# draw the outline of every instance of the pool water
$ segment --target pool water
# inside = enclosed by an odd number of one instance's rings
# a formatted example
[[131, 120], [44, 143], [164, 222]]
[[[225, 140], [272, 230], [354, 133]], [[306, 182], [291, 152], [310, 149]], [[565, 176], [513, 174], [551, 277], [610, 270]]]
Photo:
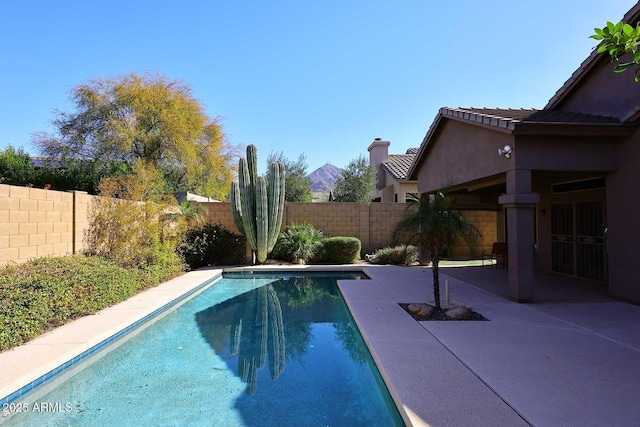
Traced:
[[183, 304], [87, 358], [52, 381], [34, 390], [15, 402], [10, 416], [0, 417], [1, 425], [33, 425], [112, 426], [116, 425], [237, 426], [384, 426], [403, 425], [401, 418], [350, 315], [335, 282], [340, 278], [364, 278], [350, 273], [332, 276], [295, 273], [291, 276], [225, 277]]

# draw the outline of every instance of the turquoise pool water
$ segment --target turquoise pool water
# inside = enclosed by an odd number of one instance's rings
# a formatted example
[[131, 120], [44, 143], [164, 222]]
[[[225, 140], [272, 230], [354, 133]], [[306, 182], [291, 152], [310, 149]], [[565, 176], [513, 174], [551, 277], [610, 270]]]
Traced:
[[404, 425], [391, 399], [341, 296], [336, 283], [337, 279], [366, 278], [358, 274], [316, 274], [275, 276], [271, 274], [226, 276], [180, 306], [100, 350], [53, 380], [12, 403], [13, 412], [0, 418], [1, 425], [76, 426], [152, 425], [201, 426], [383, 426]]

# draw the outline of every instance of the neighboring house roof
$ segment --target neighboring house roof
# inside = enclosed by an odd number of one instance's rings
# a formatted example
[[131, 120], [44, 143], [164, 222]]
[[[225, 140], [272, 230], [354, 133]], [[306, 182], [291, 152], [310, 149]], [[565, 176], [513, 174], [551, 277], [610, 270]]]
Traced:
[[[609, 59], [609, 54], [599, 54], [595, 48], [594, 48], [590, 55], [586, 58], [557, 92], [552, 97], [544, 108], [547, 110], [555, 108], [582, 78], [600, 60], [604, 61]], [[637, 2], [624, 16], [621, 21], [627, 23], [634, 25], [640, 18], [640, 2]]]
[[408, 177], [408, 172], [419, 149], [417, 148], [409, 148], [406, 154], [390, 154], [386, 162], [382, 162], [382, 166], [395, 180], [406, 180]]

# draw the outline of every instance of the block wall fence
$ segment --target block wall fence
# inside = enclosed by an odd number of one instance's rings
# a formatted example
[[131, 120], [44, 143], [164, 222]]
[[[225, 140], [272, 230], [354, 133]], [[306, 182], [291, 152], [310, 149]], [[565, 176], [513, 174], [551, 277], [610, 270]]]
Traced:
[[[85, 245], [84, 235], [89, 226], [89, 209], [95, 196], [79, 191], [66, 192], [6, 185], [0, 185], [0, 266], [13, 262], [24, 262], [37, 257], [66, 255], [81, 252]], [[326, 236], [356, 236], [362, 243], [362, 255], [391, 244], [393, 228], [406, 209], [406, 204], [388, 203], [286, 203], [282, 227], [294, 224], [311, 223]], [[480, 254], [483, 249], [490, 249], [493, 242], [497, 240], [497, 211], [467, 211], [463, 214], [480, 229], [483, 238], [472, 255], [466, 246], [458, 245], [454, 248], [453, 257], [466, 257]], [[229, 203], [208, 202], [203, 204], [207, 210], [209, 222], [220, 223], [232, 231], [238, 233], [233, 220]]]
[[[283, 228], [288, 225], [307, 223], [312, 224], [326, 236], [350, 236], [357, 237], [362, 242], [362, 254], [371, 253], [376, 250], [390, 245], [392, 240], [392, 230], [406, 209], [407, 205], [398, 203], [341, 203], [329, 202], [327, 203], [286, 203], [283, 221]], [[463, 242], [454, 246], [452, 256], [461, 258], [477, 256], [485, 249], [491, 249], [492, 243], [497, 240], [497, 211], [465, 211], [464, 216], [479, 229], [482, 235], [482, 239], [472, 252]], [[223, 225], [235, 233], [239, 232], [233, 221], [229, 203], [201, 203], [207, 208], [209, 222], [218, 223]]]
[[79, 191], [65, 192], [16, 186], [0, 185], [0, 267], [10, 262], [23, 262], [37, 257], [70, 254], [82, 251], [84, 247], [84, 233], [89, 224], [88, 217], [90, 202], [95, 197]]

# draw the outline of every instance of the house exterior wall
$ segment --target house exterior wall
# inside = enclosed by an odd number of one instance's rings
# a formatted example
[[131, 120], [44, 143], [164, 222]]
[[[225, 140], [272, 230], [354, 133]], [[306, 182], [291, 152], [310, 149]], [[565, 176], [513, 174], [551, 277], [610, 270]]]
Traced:
[[397, 187], [395, 191], [398, 195], [398, 203], [405, 203], [407, 195], [411, 193], [418, 193], [418, 186], [417, 182], [397, 182]]
[[637, 257], [637, 247], [640, 240], [640, 200], [637, 195], [637, 187], [640, 182], [640, 130], [635, 135], [619, 145], [618, 170], [607, 175], [606, 182], [608, 242], [609, 282], [609, 292], [618, 297], [634, 301], [640, 303], [640, 264]]
[[535, 170], [578, 171], [615, 171], [618, 165], [617, 140], [612, 137], [604, 137], [540, 135], [516, 135], [512, 158], [517, 168]]
[[638, 107], [638, 99], [640, 99], [640, 85], [634, 82], [633, 69], [623, 73], [613, 73], [614, 64], [607, 60], [606, 55], [580, 80], [553, 110], [618, 117], [624, 121], [626, 117]]
[[[607, 236], [609, 291], [614, 296], [640, 303], [640, 266], [635, 257], [637, 243], [640, 239], [640, 202], [635, 195], [640, 178], [640, 131], [634, 135], [616, 143], [616, 168], [606, 174], [606, 207], [608, 232]], [[618, 117], [624, 122], [639, 109], [640, 84], [634, 82], [632, 70], [619, 74], [612, 71], [613, 65], [605, 57], [592, 67], [554, 108], [559, 110]]]
[[396, 185], [392, 184], [379, 191], [380, 202], [385, 203], [393, 203], [395, 200], [395, 186]]
[[407, 194], [410, 193], [417, 193], [418, 189], [417, 181], [397, 181], [389, 172], [385, 171], [384, 178], [385, 182], [390, 184], [383, 188], [377, 191], [376, 197], [380, 197], [382, 203], [392, 203], [396, 202], [396, 194], [397, 196], [397, 203], [405, 203]]
[[445, 187], [456, 185], [499, 174], [505, 172], [510, 163], [496, 153], [498, 149], [508, 144], [513, 146], [513, 139], [512, 135], [452, 120], [446, 119], [441, 124], [440, 133], [431, 140], [429, 152], [418, 167], [417, 174], [418, 188], [420, 192], [429, 192], [438, 190]]

